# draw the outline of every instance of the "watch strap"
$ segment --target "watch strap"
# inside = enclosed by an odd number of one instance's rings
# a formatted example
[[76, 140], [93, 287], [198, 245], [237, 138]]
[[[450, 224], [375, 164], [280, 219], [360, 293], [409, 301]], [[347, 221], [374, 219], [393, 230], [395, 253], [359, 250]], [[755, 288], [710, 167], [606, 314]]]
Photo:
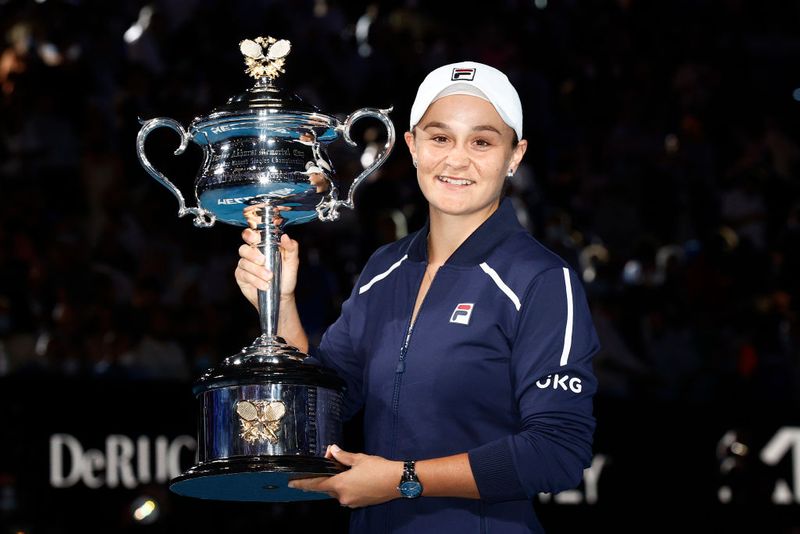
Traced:
[[416, 461], [411, 460], [404, 461], [403, 481], [414, 480], [418, 480], [415, 469], [415, 465]]

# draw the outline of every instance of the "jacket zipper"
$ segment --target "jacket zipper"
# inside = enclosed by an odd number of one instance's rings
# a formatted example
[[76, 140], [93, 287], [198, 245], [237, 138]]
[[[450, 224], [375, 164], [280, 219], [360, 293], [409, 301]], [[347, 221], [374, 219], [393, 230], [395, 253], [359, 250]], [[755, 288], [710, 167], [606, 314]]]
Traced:
[[[429, 287], [417, 313], [416, 319], [412, 322], [413, 314], [413, 304], [406, 331], [400, 351], [400, 355], [395, 370], [394, 385], [392, 403], [393, 416], [392, 431], [392, 441], [391, 449], [393, 457], [396, 451], [397, 434], [397, 427], [399, 412], [399, 397], [402, 378], [406, 365], [406, 358], [412, 334], [416, 321], [418, 320], [433, 284], [433, 278]], [[422, 277], [417, 287], [419, 288], [422, 282]]]
[[414, 327], [414, 323], [410, 323], [407, 330], [401, 350], [399, 359], [395, 371], [396, 374], [402, 374], [405, 369], [405, 359], [408, 349], [408, 347], [413, 329]]

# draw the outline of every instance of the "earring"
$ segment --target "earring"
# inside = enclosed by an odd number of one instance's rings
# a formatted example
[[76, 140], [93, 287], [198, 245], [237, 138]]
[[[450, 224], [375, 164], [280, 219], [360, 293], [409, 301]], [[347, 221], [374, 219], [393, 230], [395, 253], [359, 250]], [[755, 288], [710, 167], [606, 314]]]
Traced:
[[513, 177], [514, 173], [513, 169], [509, 169], [507, 174], [507, 178], [509, 178]]
[[418, 163], [416, 159], [413, 159], [412, 162], [413, 166], [416, 168], [418, 167]]

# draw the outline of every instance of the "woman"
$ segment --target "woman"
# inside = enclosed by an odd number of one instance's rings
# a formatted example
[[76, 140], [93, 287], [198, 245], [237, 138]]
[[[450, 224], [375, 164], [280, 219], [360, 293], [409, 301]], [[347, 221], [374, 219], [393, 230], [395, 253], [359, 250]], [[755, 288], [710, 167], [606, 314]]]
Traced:
[[[346, 380], [345, 417], [364, 407], [365, 454], [347, 453], [334, 444], [327, 453], [351, 469], [333, 477], [293, 481], [293, 488], [327, 493], [353, 509], [352, 532], [541, 532], [531, 501], [540, 492], [555, 492], [577, 486], [590, 463], [593, 430], [592, 397], [597, 386], [591, 368], [591, 356], [600, 348], [580, 281], [567, 264], [529, 235], [517, 222], [510, 202], [501, 198], [505, 179], [516, 171], [528, 145], [522, 137], [522, 108], [516, 91], [502, 72], [480, 63], [466, 62], [442, 66], [430, 73], [419, 87], [405, 140], [417, 171], [417, 181], [429, 205], [429, 221], [423, 229], [373, 253], [337, 320], [326, 332], [315, 356]], [[284, 235], [282, 239], [282, 277], [279, 335], [305, 352], [309, 349], [293, 298], [298, 262], [298, 244]], [[257, 306], [256, 289], [265, 289], [271, 277], [257, 248], [258, 233], [245, 229], [235, 279], [250, 302]]]

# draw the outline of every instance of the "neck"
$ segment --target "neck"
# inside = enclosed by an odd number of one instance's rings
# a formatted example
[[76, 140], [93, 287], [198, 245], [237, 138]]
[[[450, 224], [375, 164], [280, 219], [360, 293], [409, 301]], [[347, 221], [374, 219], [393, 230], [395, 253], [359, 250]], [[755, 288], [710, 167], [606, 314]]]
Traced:
[[430, 229], [428, 239], [428, 263], [437, 267], [445, 263], [450, 256], [455, 252], [472, 233], [496, 211], [498, 204], [485, 211], [478, 212], [469, 216], [460, 215], [456, 216], [446, 214], [430, 208]]

